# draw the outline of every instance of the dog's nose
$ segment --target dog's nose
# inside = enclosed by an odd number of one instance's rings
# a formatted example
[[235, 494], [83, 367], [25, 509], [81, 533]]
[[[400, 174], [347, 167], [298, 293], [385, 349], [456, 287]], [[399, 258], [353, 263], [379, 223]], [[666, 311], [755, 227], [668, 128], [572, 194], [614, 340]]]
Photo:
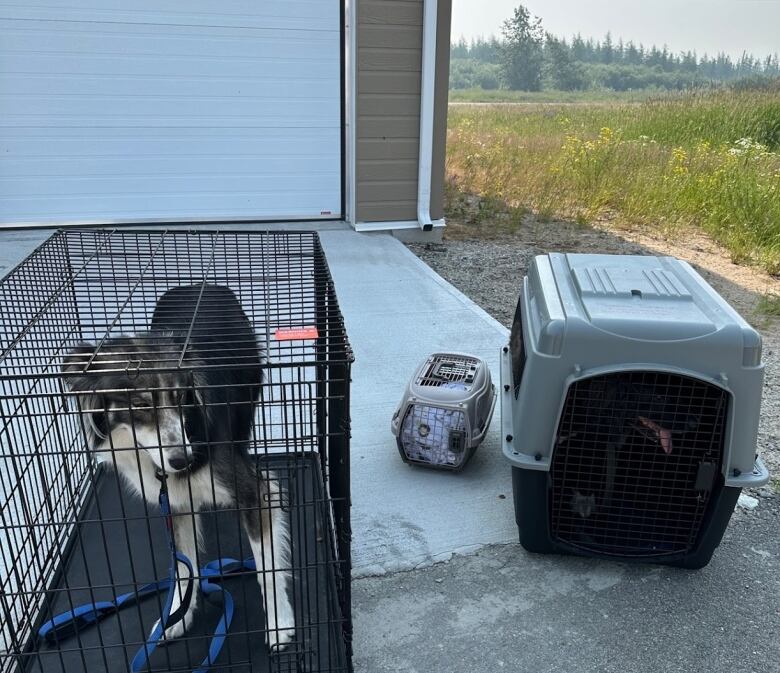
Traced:
[[175, 456], [177, 457], [172, 457], [168, 460], [170, 467], [174, 470], [179, 471], [185, 469], [188, 465], [188, 460], [183, 456]]

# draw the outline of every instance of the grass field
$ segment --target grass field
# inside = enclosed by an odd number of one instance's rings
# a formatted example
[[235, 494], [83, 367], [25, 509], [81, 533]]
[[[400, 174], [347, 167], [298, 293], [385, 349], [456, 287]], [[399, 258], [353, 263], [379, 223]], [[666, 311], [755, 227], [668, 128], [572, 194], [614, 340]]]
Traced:
[[[780, 274], [780, 91], [699, 94], [649, 99], [640, 103], [593, 101], [575, 105], [538, 104], [469, 106], [455, 105], [450, 108], [447, 155], [448, 173], [448, 216], [478, 224], [499, 218], [508, 227], [517, 226], [529, 209], [544, 218], [566, 217], [584, 224], [608, 216], [615, 224], [657, 226], [670, 233], [698, 226], [728, 248], [734, 261], [758, 265], [773, 274]], [[479, 197], [477, 210], [470, 206], [474, 196]]]
[[592, 103], [639, 103], [659, 96], [660, 92], [654, 89], [646, 89], [639, 91], [556, 91], [552, 90], [538, 91], [510, 91], [506, 89], [452, 89], [449, 94], [450, 103], [556, 103], [569, 104]]
[[512, 91], [504, 89], [489, 90], [479, 89], [461, 89], [449, 91], [449, 102], [454, 103], [511, 103], [522, 104], [539, 103], [548, 104], [552, 103], [573, 104], [605, 103], [620, 102], [641, 102], [659, 95], [655, 90], [649, 90], [622, 92], [604, 91], [563, 91], [547, 90], [536, 92]]

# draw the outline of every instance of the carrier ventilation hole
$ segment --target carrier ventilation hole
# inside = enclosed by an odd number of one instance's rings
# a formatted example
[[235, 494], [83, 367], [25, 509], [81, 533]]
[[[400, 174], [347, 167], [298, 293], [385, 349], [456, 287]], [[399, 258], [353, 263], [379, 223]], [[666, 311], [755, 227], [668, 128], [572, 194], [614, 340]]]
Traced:
[[478, 361], [472, 358], [449, 355], [438, 355], [431, 358], [423, 375], [419, 377], [415, 384], [430, 387], [439, 387], [448, 383], [457, 383], [472, 384], [475, 380], [479, 365]]

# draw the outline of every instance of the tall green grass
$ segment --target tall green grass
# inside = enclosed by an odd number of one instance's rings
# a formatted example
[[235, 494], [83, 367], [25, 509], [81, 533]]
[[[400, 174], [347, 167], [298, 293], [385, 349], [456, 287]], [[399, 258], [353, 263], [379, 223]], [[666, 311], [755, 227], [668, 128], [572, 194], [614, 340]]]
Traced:
[[467, 103], [550, 104], [564, 103], [568, 104], [624, 102], [640, 102], [659, 95], [659, 90], [649, 89], [620, 92], [604, 90], [570, 91], [545, 90], [536, 92], [516, 91], [501, 89], [450, 89], [449, 94], [449, 102], [454, 103]]
[[500, 203], [511, 212], [531, 208], [545, 216], [572, 217], [585, 223], [608, 212], [626, 224], [644, 224], [672, 231], [692, 226], [704, 229], [729, 249], [734, 261], [754, 263], [775, 274], [780, 273], [780, 92], [726, 92], [651, 100], [637, 105], [543, 106], [524, 108], [501, 106], [450, 108], [447, 159], [452, 188], [461, 193], [477, 194], [491, 204]]

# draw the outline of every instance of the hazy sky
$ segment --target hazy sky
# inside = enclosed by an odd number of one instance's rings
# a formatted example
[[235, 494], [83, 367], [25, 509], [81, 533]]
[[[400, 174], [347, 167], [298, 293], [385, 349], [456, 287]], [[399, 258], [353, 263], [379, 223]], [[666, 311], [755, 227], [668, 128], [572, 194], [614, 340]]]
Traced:
[[542, 18], [545, 30], [558, 35], [570, 35], [579, 31], [585, 36], [602, 37], [609, 29], [615, 38], [660, 45], [667, 44], [672, 51], [695, 49], [701, 54], [722, 51], [737, 56], [746, 50], [760, 56], [780, 51], [780, 0], [453, 0], [452, 35], [454, 41], [461, 36], [468, 38], [499, 32], [501, 23], [519, 2], [526, 5], [532, 13]]

